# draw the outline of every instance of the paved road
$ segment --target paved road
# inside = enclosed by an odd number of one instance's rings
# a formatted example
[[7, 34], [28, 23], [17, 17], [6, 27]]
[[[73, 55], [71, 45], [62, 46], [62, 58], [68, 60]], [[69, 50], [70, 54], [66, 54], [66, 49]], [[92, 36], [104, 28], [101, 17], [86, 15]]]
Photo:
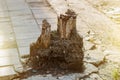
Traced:
[[52, 26], [52, 30], [56, 29], [56, 18], [57, 18], [56, 14], [48, 4], [43, 0], [0, 0], [0, 80], [9, 80], [10, 77], [6, 78], [1, 78], [4, 76], [15, 75], [16, 73], [15, 71], [22, 71], [21, 58], [19, 57], [30, 54], [29, 53], [29, 47], [30, 43], [35, 42], [40, 34], [41, 30], [41, 23], [43, 19], [47, 19], [51, 24]]

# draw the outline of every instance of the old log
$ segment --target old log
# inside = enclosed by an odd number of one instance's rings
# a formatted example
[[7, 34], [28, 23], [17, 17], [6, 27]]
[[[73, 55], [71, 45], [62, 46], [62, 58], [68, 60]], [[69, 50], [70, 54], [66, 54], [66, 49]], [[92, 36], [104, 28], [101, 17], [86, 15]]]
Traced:
[[33, 70], [34, 69], [38, 69], [45, 70], [44, 72], [49, 70], [50, 71], [52, 67], [52, 70], [56, 69], [56, 68], [60, 70], [67, 70], [82, 71], [83, 62], [83, 58], [84, 56], [82, 48], [83, 48], [83, 41], [82, 37], [77, 34], [76, 25], [76, 15], [74, 11], [70, 10], [69, 10], [63, 15], [62, 13], [59, 17], [58, 15], [58, 26], [57, 31], [51, 31], [50, 29], [51, 27], [49, 23], [45, 20], [43, 20], [42, 28], [42, 32], [40, 36], [34, 44], [33, 42], [30, 46], [30, 58]]

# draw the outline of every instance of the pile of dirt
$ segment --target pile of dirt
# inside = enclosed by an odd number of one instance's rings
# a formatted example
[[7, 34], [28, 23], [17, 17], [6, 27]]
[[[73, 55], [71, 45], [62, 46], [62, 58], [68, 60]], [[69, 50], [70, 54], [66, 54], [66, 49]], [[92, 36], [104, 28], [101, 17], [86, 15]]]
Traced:
[[55, 68], [63, 70], [64, 69], [76, 71], [82, 71], [83, 60], [82, 62], [84, 55], [82, 49], [83, 45], [82, 38], [80, 36], [76, 36], [77, 34], [73, 37], [70, 38], [72, 39], [60, 39], [59, 34], [58, 36], [57, 32], [53, 31], [55, 32], [51, 32], [51, 40], [50, 47], [48, 48], [39, 48], [36, 50], [35, 50], [36, 52], [34, 53], [38, 55], [34, 56], [34, 60], [32, 55], [31, 59], [32, 57], [31, 61], [32, 67], [35, 69], [42, 69], [42, 70], [44, 69], [46, 71], [50, 71], [50, 68]]

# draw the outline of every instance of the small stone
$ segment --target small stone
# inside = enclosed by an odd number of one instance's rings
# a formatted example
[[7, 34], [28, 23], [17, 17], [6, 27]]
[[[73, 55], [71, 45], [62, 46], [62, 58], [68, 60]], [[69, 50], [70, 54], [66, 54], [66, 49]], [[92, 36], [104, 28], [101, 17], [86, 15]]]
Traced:
[[59, 77], [59, 80], [74, 80], [68, 75], [64, 75], [66, 76]]
[[59, 80], [61, 80], [65, 77], [62, 76], [57, 78], [61, 79]]
[[52, 75], [50, 74], [48, 74], [47, 77], [52, 77]]
[[48, 79], [43, 79], [46, 80], [59, 80], [55, 78], [57, 77], [48, 77]]
[[97, 50], [90, 50], [85, 52], [84, 61], [95, 65], [98, 66], [103, 62], [104, 62], [105, 57], [102, 53], [101, 51]]
[[88, 41], [84, 41], [83, 44], [84, 42], [83, 46], [84, 44], [84, 49], [87, 50], [93, 49], [92, 48], [92, 47], [96, 46], [92, 43]]
[[115, 49], [109, 49], [111, 50], [107, 49], [109, 50], [106, 49], [103, 53], [104, 53], [106, 60], [112, 62], [116, 63], [120, 63], [120, 54], [119, 50]]
[[57, 76], [58, 78], [62, 76], [62, 74], [58, 74]]
[[76, 74], [77, 79], [78, 78], [82, 78], [89, 75], [89, 74], [93, 73], [97, 73], [98, 72], [98, 68], [92, 64], [88, 63], [84, 63], [84, 71], [82, 73]]
[[82, 79], [85, 80], [94, 80], [90, 78], [84, 78], [86, 79]]
[[87, 74], [89, 74], [94, 72], [98, 72], [98, 68], [91, 64], [87, 63], [83, 64], [85, 65], [85, 71], [82, 73]]
[[21, 73], [25, 72], [24, 71], [23, 66], [21, 65], [15, 65], [14, 67], [16, 72]]
[[32, 72], [35, 73], [38, 71], [34, 69], [33, 68]]
[[90, 77], [92, 80], [102, 80], [104, 79], [101, 79], [99, 75], [97, 74], [91, 74]]
[[118, 55], [112, 54], [114, 55], [110, 55], [106, 56], [106, 60], [111, 61], [109, 62], [119, 63], [120, 65], [120, 54]]
[[51, 71], [46, 71], [47, 74], [51, 73], [49, 72]]
[[99, 45], [103, 43], [99, 40], [95, 40], [94, 43], [98, 45]]
[[90, 36], [86, 36], [84, 39], [84, 40], [89, 41], [94, 41], [94, 37], [92, 35]]

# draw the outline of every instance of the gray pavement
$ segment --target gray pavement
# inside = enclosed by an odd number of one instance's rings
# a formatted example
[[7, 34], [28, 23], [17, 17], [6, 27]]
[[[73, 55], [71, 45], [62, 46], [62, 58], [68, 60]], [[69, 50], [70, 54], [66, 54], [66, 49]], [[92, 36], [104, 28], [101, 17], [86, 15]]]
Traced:
[[52, 9], [45, 1], [46, 0], [0, 0], [0, 80], [9, 80], [10, 78], [11, 77], [2, 78], [5, 76], [15, 75], [17, 71], [22, 70], [23, 68], [21, 64], [21, 56], [28, 55], [29, 55], [29, 47], [30, 43], [35, 42], [40, 34], [41, 30], [41, 23], [43, 19], [47, 19], [50, 23], [52, 27], [52, 30], [56, 29], [56, 22], [57, 16], [55, 12]]

